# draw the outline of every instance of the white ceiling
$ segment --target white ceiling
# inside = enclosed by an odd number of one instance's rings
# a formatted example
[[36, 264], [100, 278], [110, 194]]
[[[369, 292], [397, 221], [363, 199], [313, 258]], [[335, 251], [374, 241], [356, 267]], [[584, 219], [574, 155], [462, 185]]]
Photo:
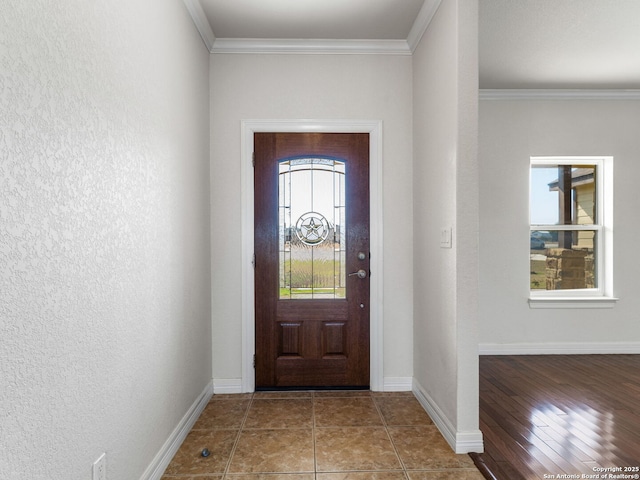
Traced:
[[640, 88], [640, 0], [479, 0], [479, 55], [480, 83], [482, 88], [631, 89]]
[[202, 6], [216, 38], [318, 39], [406, 39], [425, 0], [201, 0]]
[[[480, 87], [487, 89], [513, 88], [596, 89], [640, 89], [640, 0], [479, 0], [479, 61]], [[224, 46], [226, 41], [256, 39], [268, 43], [278, 39], [291, 42], [331, 41], [334, 49], [338, 40], [351, 41], [368, 40], [387, 41], [409, 41], [406, 53], [410, 53], [441, 0], [200, 0], [202, 19], [217, 44]], [[184, 0], [188, 4], [196, 0]]]

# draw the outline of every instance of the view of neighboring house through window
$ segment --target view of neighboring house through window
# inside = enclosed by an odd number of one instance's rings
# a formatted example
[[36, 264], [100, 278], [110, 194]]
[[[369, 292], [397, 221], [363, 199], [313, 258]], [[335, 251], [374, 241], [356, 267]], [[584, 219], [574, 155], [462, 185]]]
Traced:
[[605, 205], [612, 197], [612, 192], [604, 190], [610, 189], [612, 158], [576, 157], [532, 157], [531, 162], [530, 183], [530, 287], [532, 295], [582, 295], [601, 296], [610, 294], [610, 279], [611, 235], [611, 205]]

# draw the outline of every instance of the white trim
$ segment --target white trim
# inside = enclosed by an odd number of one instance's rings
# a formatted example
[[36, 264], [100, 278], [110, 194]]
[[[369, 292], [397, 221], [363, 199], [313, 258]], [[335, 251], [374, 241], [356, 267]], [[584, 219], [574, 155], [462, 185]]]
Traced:
[[213, 379], [213, 390], [214, 394], [238, 394], [243, 392], [242, 383], [241, 377], [236, 379]]
[[640, 100], [640, 89], [479, 89], [479, 100]]
[[456, 454], [462, 454], [474, 452], [480, 453], [484, 452], [483, 436], [480, 430], [461, 432], [456, 430], [452, 423], [433, 399], [419, 383], [414, 378], [413, 387], [413, 392], [419, 402], [431, 418], [434, 423]]
[[325, 39], [279, 39], [257, 38], [216, 38], [210, 51], [215, 54], [375, 54], [398, 55], [408, 55], [412, 53], [406, 40], [355, 40], [347, 39], [343, 40]]
[[213, 385], [210, 381], [209, 383], [195, 401], [170, 435], [152, 461], [141, 476], [139, 480], [160, 480], [167, 467], [193, 426], [213, 395]]
[[580, 343], [577, 342], [573, 343], [530, 343], [508, 344], [495, 344], [491, 343], [479, 344], [479, 355], [561, 355], [584, 354], [640, 354], [640, 342], [584, 342]]
[[530, 167], [544, 165], [549, 166], [578, 164], [593, 165], [596, 170], [596, 210], [595, 215], [597, 222], [593, 224], [567, 225], [542, 225], [532, 224], [529, 218], [530, 230], [593, 230], [598, 232], [597, 241], [594, 248], [596, 261], [596, 273], [598, 280], [598, 288], [588, 289], [564, 290], [531, 290], [529, 301], [530, 308], [612, 308], [617, 300], [613, 294], [613, 255], [613, 156], [531, 156], [530, 161]]
[[242, 260], [242, 392], [253, 392], [255, 388], [255, 374], [253, 366], [253, 357], [255, 350], [254, 273], [252, 262], [254, 250], [254, 192], [252, 158], [255, 132], [287, 132], [370, 133], [370, 248], [371, 256], [370, 267], [371, 273], [370, 296], [370, 388], [374, 391], [380, 391], [384, 389], [383, 372], [383, 200], [382, 175], [382, 121], [356, 120], [273, 120], [242, 120], [241, 125], [241, 171], [242, 183], [241, 188]]
[[399, 392], [412, 391], [413, 377], [384, 377], [383, 384], [383, 392]]
[[407, 42], [412, 54], [414, 53], [429, 25], [436, 13], [440, 5], [442, 0], [426, 0], [422, 6], [407, 37]]
[[183, 0], [209, 52], [219, 54], [240, 53], [263, 54], [372, 54], [395, 55], [412, 55], [440, 5], [442, 0], [426, 0], [416, 18], [406, 39], [283, 39], [261, 38], [216, 38], [199, 0]]
[[190, 14], [199, 33], [209, 52], [211, 52], [215, 41], [215, 36], [212, 30], [209, 22], [199, 0], [183, 0]]
[[533, 296], [528, 299], [530, 309], [574, 309], [578, 308], [589, 309], [609, 309], [614, 307], [619, 299], [614, 297], [606, 297], [602, 296], [596, 297], [553, 297]]

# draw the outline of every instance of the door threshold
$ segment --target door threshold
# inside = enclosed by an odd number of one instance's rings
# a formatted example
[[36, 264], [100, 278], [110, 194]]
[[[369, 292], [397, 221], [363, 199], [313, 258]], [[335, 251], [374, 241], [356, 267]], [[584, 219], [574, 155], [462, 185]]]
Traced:
[[371, 386], [292, 386], [290, 387], [256, 387], [255, 392], [270, 392], [303, 391], [369, 391]]

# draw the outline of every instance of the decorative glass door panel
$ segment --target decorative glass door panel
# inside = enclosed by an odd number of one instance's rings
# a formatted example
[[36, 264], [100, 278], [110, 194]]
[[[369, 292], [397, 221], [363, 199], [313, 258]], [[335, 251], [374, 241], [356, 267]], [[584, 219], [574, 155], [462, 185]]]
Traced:
[[279, 206], [279, 299], [330, 299], [345, 298], [346, 286], [345, 162], [337, 158], [292, 158], [279, 161]]

